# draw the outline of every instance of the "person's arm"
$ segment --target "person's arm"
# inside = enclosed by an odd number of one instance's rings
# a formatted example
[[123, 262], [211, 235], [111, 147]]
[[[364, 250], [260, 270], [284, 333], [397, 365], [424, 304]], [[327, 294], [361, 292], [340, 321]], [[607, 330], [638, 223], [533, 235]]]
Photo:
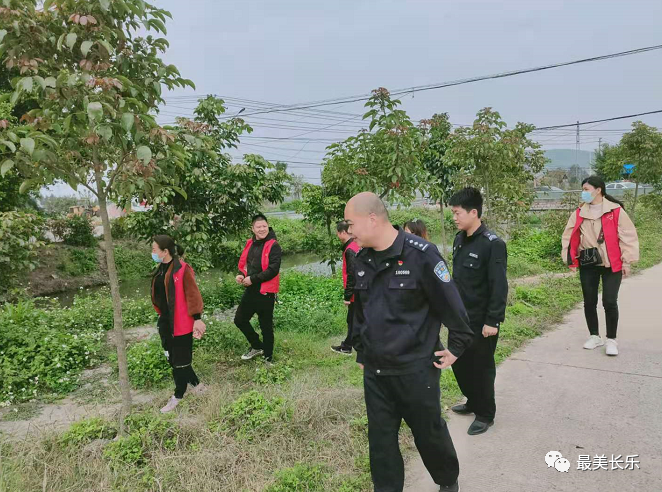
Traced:
[[204, 306], [202, 297], [196, 282], [194, 272], [190, 267], [186, 267], [183, 278], [184, 287], [184, 291], [186, 299], [188, 314], [196, 320], [200, 320]]
[[282, 250], [277, 241], [273, 245], [269, 254], [269, 263], [267, 269], [257, 274], [249, 276], [252, 283], [261, 282], [265, 282], [271, 280], [277, 276], [280, 270], [282, 255]]
[[618, 227], [618, 231], [619, 243], [621, 251], [624, 268], [629, 268], [631, 264], [639, 261], [639, 241], [637, 231], [632, 221], [625, 210], [621, 209], [619, 216]]
[[498, 328], [505, 318], [505, 313], [507, 302], [508, 291], [507, 272], [507, 250], [505, 242], [499, 238], [490, 243], [491, 249], [490, 259], [488, 267], [489, 300], [487, 307], [487, 315], [485, 320], [485, 324], [491, 327]]
[[573, 211], [569, 218], [564, 231], [562, 235], [562, 252], [561, 254], [564, 264], [568, 265], [572, 264], [569, 261], [570, 240], [576, 223], [576, 211]]
[[354, 272], [355, 268], [356, 253], [349, 248], [345, 250], [344, 255], [346, 264], [346, 268], [347, 282], [346, 287], [344, 291], [344, 300], [349, 302], [352, 299], [355, 282], [355, 276]]
[[445, 261], [438, 252], [429, 248], [425, 255], [422, 274], [422, 286], [429, 303], [431, 309], [435, 311], [449, 331], [448, 342], [448, 349], [454, 357], [458, 357], [473, 343], [474, 333], [469, 326], [469, 319], [465, 307]]

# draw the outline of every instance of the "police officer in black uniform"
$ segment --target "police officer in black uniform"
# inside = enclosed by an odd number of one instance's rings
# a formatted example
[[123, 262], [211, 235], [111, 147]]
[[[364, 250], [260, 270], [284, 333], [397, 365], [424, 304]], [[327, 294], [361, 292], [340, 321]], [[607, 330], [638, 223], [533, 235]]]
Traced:
[[[446, 264], [435, 247], [421, 238], [396, 229], [390, 223], [386, 209], [380, 199], [372, 193], [362, 193], [349, 200], [345, 210], [345, 218], [350, 226], [350, 232], [362, 248], [355, 261], [355, 310], [352, 343], [357, 352], [357, 361], [364, 370], [364, 387], [367, 412], [371, 471], [375, 492], [402, 492], [404, 484], [404, 466], [398, 443], [398, 432], [403, 418], [411, 429], [424, 464], [442, 491], [458, 491], [459, 461], [440, 408], [440, 370], [451, 365], [474, 340], [466, 312]], [[440, 328], [442, 323], [449, 328], [448, 349], [444, 348], [440, 340]]]
[[496, 411], [494, 383], [496, 374], [494, 355], [497, 343], [500, 325], [504, 320], [508, 292], [507, 273], [507, 252], [505, 242], [487, 229], [481, 221], [483, 199], [479, 190], [472, 188], [465, 188], [454, 195], [449, 202], [451, 206], [455, 223], [460, 230], [455, 239], [453, 247], [453, 276], [467, 310], [474, 335], [473, 343], [452, 367], [462, 393], [467, 397], [467, 403], [451, 407], [455, 413], [466, 415], [473, 413], [476, 418], [467, 431], [470, 436], [486, 432], [493, 423]]

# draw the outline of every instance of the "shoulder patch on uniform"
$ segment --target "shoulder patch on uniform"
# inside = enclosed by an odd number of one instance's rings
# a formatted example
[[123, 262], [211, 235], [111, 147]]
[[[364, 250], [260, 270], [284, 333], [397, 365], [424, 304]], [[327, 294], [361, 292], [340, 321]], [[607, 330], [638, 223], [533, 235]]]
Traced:
[[493, 241], [499, 238], [498, 237], [498, 236], [489, 231], [485, 231], [484, 233], [483, 231], [483, 235], [488, 238], [489, 241]]
[[437, 277], [443, 282], [450, 282], [451, 278], [450, 273], [446, 264], [443, 260], [440, 260], [434, 268], [434, 272]]

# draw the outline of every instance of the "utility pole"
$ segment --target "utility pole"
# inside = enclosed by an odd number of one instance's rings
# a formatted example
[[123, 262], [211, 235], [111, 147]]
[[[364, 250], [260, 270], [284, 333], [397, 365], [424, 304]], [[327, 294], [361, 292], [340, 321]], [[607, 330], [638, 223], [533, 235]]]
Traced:
[[579, 166], [578, 158], [580, 147], [580, 136], [579, 121], [577, 121], [576, 130], [576, 152], [575, 165]]

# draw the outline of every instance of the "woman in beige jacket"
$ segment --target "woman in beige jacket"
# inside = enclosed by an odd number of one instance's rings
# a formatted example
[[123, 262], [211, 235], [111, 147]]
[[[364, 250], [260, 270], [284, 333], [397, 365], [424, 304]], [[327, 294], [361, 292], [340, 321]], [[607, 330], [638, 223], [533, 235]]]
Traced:
[[[622, 203], [605, 193], [605, 182], [597, 176], [591, 176], [582, 182], [582, 198], [583, 206], [573, 212], [569, 219], [562, 237], [562, 257], [572, 270], [579, 269], [584, 301], [584, 310], [590, 336], [584, 345], [584, 349], [593, 349], [606, 344], [606, 355], [618, 355], [616, 336], [619, 316], [618, 305], [618, 295], [622, 278], [630, 275], [631, 264], [639, 260], [639, 243], [635, 226], [625, 211]], [[599, 334], [597, 307], [600, 278], [603, 284], [603, 305], [605, 310], [607, 330], [607, 338], [604, 342]]]

